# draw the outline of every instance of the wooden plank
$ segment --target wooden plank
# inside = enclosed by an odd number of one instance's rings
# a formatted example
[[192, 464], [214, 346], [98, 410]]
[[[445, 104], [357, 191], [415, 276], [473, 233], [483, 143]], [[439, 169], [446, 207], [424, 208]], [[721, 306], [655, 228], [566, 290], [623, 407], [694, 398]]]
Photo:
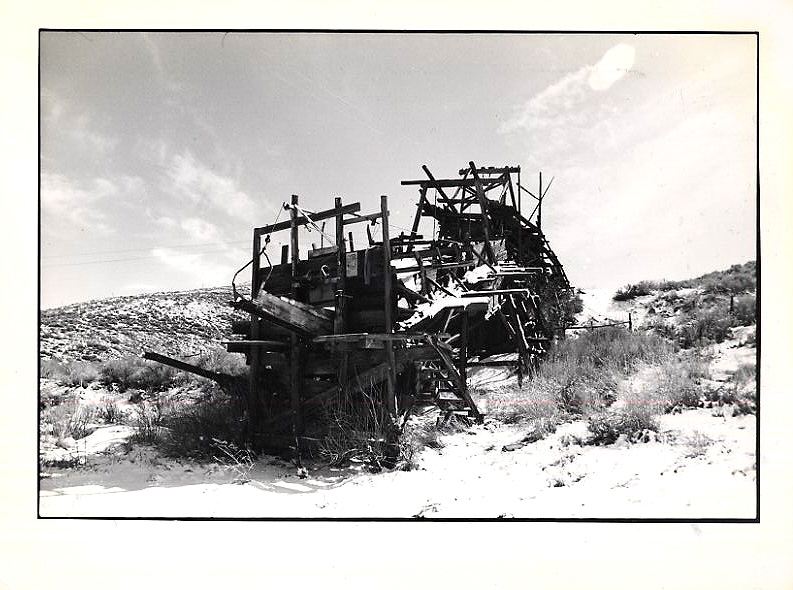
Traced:
[[374, 221], [382, 217], [381, 211], [376, 213], [366, 215], [362, 215], [354, 214], [353, 218], [343, 220], [343, 224], [346, 225], [354, 224], [364, 222], [369, 222]]
[[318, 335], [330, 333], [332, 329], [332, 323], [320, 314], [307, 312], [292, 304], [292, 300], [285, 297], [279, 297], [262, 290], [255, 302], [244, 300], [232, 303], [232, 307], [252, 314], [287, 329], [293, 333], [313, 337]]
[[330, 247], [316, 248], [308, 251], [308, 257], [309, 259], [318, 257], [323, 256], [331, 255], [336, 253], [336, 246], [328, 246]]
[[[441, 202], [447, 205], [451, 205], [451, 201], [444, 191], [442, 187], [438, 186], [436, 189], [441, 198]], [[436, 180], [426, 165], [422, 165], [422, 170], [426, 173], [431, 182], [436, 182]], [[449, 208], [452, 212], [457, 212], [457, 210], [452, 204]]]
[[396, 291], [403, 296], [409, 301], [421, 301], [426, 303], [430, 303], [430, 299], [420, 294], [405, 286], [402, 282], [398, 280], [395, 286]]
[[465, 261], [467, 262], [453, 263], [444, 263], [439, 265], [433, 264], [424, 265], [423, 267], [415, 266], [395, 269], [398, 274], [417, 272], [423, 268], [426, 270], [443, 270], [457, 268], [464, 268], [478, 265], [476, 261]]
[[[473, 178], [461, 179], [441, 179], [433, 181], [425, 179], [417, 180], [405, 180], [401, 181], [401, 185], [406, 186], [420, 186], [424, 188], [436, 188], [434, 189], [444, 188], [475, 187], [475, 182]], [[483, 185], [488, 190], [496, 186], [502, 185], [505, 181], [500, 178], [496, 179], [482, 179]]]
[[233, 346], [241, 349], [252, 348], [257, 348], [264, 351], [281, 351], [286, 350], [288, 344], [282, 341], [266, 340], [227, 340], [220, 343], [225, 346]]
[[522, 294], [529, 294], [530, 290], [526, 288], [510, 288], [506, 289], [495, 289], [491, 290], [469, 291], [460, 294], [459, 296], [464, 298], [475, 297], [481, 297], [501, 295], [507, 295], [519, 293]]
[[332, 334], [320, 336], [313, 338], [312, 342], [319, 344], [342, 342], [354, 342], [369, 339], [388, 341], [425, 341], [428, 336], [434, 336], [442, 338], [447, 338], [451, 335], [447, 333], [432, 334], [422, 333], [409, 333], [400, 332], [396, 333], [362, 333], [340, 334]]
[[[254, 232], [261, 234], [267, 234], [291, 228], [291, 218], [290, 220], [254, 229]], [[315, 222], [337, 216], [339, 212], [334, 208], [310, 215], [311, 220]], [[343, 207], [341, 213], [344, 214], [357, 213], [361, 208], [360, 203], [354, 203]], [[300, 217], [297, 221], [298, 226], [306, 225], [309, 221], [304, 217]]]
[[[481, 167], [476, 169], [478, 174], [489, 174], [520, 173], [522, 167], [518, 166], [507, 166], [503, 167]], [[471, 170], [468, 168], [458, 170], [460, 175], [462, 175]]]

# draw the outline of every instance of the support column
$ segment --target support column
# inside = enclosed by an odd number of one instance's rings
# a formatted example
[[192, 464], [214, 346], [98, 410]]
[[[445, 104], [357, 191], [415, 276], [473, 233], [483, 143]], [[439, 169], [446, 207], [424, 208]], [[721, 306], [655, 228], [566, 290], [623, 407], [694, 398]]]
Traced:
[[[385, 334], [393, 334], [392, 302], [393, 304], [392, 289], [391, 250], [388, 224], [389, 218], [387, 196], [383, 195], [381, 199], [381, 205], [383, 244], [384, 272], [384, 302]], [[385, 345], [386, 357], [389, 364], [389, 376], [387, 380], [387, 393], [386, 406], [389, 413], [392, 417], [396, 417], [395, 379], [396, 381], [395, 362], [392, 341], [386, 340]]]
[[[290, 356], [290, 407], [292, 414], [293, 433], [297, 436], [302, 434], [303, 428], [301, 401], [301, 387], [300, 352], [301, 344], [297, 335], [293, 333], [291, 337]], [[291, 297], [297, 301], [297, 271], [299, 259], [299, 250], [297, 216], [298, 195], [292, 195], [290, 213], [291, 283]]]
[[[255, 346], [250, 348], [249, 386], [246, 399], [248, 416], [247, 427], [247, 437], [252, 443], [260, 426], [263, 407], [259, 381], [260, 367], [260, 350]], [[258, 231], [254, 229], [253, 242], [252, 267], [251, 298], [255, 299], [259, 293], [261, 236]], [[260, 319], [251, 314], [251, 333], [250, 338], [255, 341], [260, 335]]]

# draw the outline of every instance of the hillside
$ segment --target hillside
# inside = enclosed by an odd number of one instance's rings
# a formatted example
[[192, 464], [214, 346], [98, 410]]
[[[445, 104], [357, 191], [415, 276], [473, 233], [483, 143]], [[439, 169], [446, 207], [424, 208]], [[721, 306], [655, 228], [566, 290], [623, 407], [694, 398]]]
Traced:
[[130, 355], [139, 355], [144, 348], [187, 355], [205, 352], [215, 342], [230, 337], [232, 320], [245, 319], [245, 315], [233, 310], [227, 303], [233, 298], [230, 287], [200, 289], [118, 297], [75, 304], [40, 311], [41, 359], [51, 358], [62, 362], [77, 361], [99, 361]]

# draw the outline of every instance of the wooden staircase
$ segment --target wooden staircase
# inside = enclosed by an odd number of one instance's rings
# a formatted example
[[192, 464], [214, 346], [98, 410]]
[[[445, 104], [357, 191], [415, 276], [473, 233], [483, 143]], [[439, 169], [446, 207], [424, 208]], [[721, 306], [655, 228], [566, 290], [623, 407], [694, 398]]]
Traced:
[[484, 416], [479, 410], [470, 395], [467, 388], [467, 379], [462, 371], [460, 353], [460, 349], [454, 349], [448, 344], [435, 338], [428, 338], [428, 343], [436, 351], [438, 358], [416, 362], [417, 384], [416, 404], [437, 405], [447, 420], [453, 416], [468, 417], [479, 423], [483, 422]]

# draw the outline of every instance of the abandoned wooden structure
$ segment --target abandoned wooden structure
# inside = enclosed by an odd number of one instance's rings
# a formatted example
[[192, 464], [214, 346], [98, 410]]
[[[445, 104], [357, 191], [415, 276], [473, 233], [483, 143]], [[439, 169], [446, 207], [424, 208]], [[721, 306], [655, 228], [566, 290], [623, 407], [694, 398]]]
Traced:
[[[289, 220], [253, 229], [251, 295], [236, 294], [232, 306], [248, 314], [250, 319], [232, 326], [239, 339], [224, 342], [229, 352], [245, 353], [250, 369], [245, 396], [249, 437], [266, 441], [322, 436], [315, 419], [340, 399], [377, 408], [387, 422], [385, 431], [394, 437], [412, 409], [433, 404], [447, 415], [462, 415], [481, 422], [483, 416], [468, 391], [468, 368], [473, 365], [504, 364], [504, 359], [492, 360], [494, 354], [513, 353], [508, 361], [521, 377], [534, 369], [557, 329], [570, 285], [562, 267], [541, 230], [543, 186], [536, 195], [521, 184], [519, 166], [478, 167], [471, 161], [456, 177], [436, 179], [426, 166], [422, 167], [426, 178], [401, 182], [418, 189], [418, 201], [411, 228], [392, 235], [387, 196], [380, 197], [380, 210], [364, 214], [359, 203], [345, 203], [337, 196], [333, 208], [316, 212], [302, 209], [297, 195], [284, 205]], [[289, 244], [282, 247], [279, 262], [266, 253], [271, 234], [289, 232]], [[368, 244], [357, 250], [347, 226], [365, 222]], [[301, 246], [301, 229], [309, 228], [324, 236], [319, 246]], [[534, 197], [533, 210], [527, 217], [522, 214], [521, 194]], [[426, 237], [419, 233], [422, 218], [432, 219], [433, 235]], [[330, 245], [324, 244], [326, 222], [335, 226]]]

